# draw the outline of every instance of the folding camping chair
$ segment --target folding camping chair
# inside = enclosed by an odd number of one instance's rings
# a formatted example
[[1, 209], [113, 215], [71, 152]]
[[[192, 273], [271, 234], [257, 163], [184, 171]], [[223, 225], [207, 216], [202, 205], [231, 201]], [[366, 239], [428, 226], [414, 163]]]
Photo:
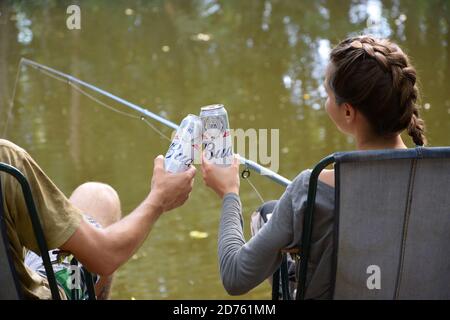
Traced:
[[[311, 174], [304, 220], [302, 242], [298, 247], [300, 262], [297, 269], [298, 279], [296, 294], [297, 299], [308, 297], [308, 280], [307, 269], [314, 223], [314, 207], [318, 178], [321, 170], [334, 163], [335, 171], [335, 212], [332, 271], [333, 275], [331, 286], [333, 299], [450, 299], [450, 247], [448, 243], [450, 239], [450, 148], [430, 148], [418, 147], [414, 149], [364, 151], [337, 153], [327, 157], [317, 164]], [[281, 269], [281, 279], [283, 296], [289, 300], [286, 270]], [[273, 298], [278, 299], [279, 285], [273, 291]], [[377, 286], [372, 284], [373, 276], [379, 277]]]
[[[13, 177], [17, 180], [21, 187], [39, 249], [44, 265], [53, 300], [59, 300], [60, 296], [52, 266], [48, 253], [48, 248], [33, 198], [30, 186], [25, 176], [17, 169], [10, 165], [0, 162], [0, 172], [5, 172]], [[15, 300], [24, 298], [21, 285], [11, 256], [10, 246], [6, 230], [6, 225], [4, 213], [4, 200], [0, 177], [0, 284], [0, 300], [6, 299]], [[95, 299], [95, 293], [91, 274], [84, 268], [84, 271], [87, 276], [86, 281], [89, 295], [89, 299]]]

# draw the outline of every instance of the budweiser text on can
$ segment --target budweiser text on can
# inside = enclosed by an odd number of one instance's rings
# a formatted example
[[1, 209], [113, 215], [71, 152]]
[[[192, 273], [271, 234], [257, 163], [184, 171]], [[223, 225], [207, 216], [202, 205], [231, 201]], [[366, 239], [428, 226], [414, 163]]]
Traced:
[[201, 108], [200, 116], [203, 127], [203, 147], [206, 159], [218, 165], [226, 166], [231, 165], [233, 158], [233, 147], [227, 112], [225, 108], [222, 104], [217, 104], [206, 106]]
[[165, 157], [165, 170], [169, 172], [176, 173], [186, 171], [194, 161], [199, 161], [200, 157], [202, 137], [202, 123], [199, 117], [195, 115], [190, 114], [183, 119], [174, 137]]

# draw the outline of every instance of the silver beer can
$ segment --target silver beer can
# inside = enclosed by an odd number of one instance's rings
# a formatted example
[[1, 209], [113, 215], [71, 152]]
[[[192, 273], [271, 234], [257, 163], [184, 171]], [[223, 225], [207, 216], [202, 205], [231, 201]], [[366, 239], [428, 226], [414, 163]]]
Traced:
[[203, 127], [203, 139], [202, 144], [206, 159], [216, 164], [216, 165], [227, 166], [231, 165], [233, 158], [233, 149], [231, 133], [229, 124], [228, 115], [224, 105], [220, 104], [206, 106], [201, 108], [200, 116]]
[[177, 173], [186, 171], [192, 163], [199, 163], [200, 161], [202, 137], [202, 120], [197, 116], [189, 113], [182, 121], [165, 156], [165, 171], [173, 173]]

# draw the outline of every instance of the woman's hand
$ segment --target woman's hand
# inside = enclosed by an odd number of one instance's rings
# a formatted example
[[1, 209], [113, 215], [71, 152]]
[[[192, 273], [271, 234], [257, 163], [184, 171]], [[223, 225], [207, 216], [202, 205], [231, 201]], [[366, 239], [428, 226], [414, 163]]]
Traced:
[[193, 186], [196, 169], [193, 165], [185, 172], [175, 174], [175, 173], [166, 172], [164, 166], [164, 157], [160, 155], [154, 159], [154, 166], [151, 184], [151, 191], [147, 199], [162, 212], [168, 211], [183, 205], [188, 198]]
[[205, 184], [216, 192], [221, 199], [228, 193], [232, 193], [239, 194], [240, 181], [239, 176], [239, 156], [235, 154], [233, 159], [233, 163], [227, 167], [222, 167], [208, 161], [203, 154], [202, 161], [202, 173]]

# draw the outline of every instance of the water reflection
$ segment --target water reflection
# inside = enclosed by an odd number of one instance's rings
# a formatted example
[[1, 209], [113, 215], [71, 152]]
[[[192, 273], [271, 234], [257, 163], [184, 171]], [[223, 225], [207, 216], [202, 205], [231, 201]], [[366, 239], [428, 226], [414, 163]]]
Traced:
[[263, 31], [267, 31], [269, 30], [270, 18], [272, 10], [272, 6], [270, 1], [265, 1], [263, 15], [262, 21], [262, 25], [261, 27]]
[[[290, 178], [331, 152], [352, 149], [353, 141], [337, 132], [324, 111], [325, 94], [322, 83], [330, 49], [345, 36], [369, 32], [382, 36], [390, 36], [410, 54], [418, 70], [424, 95], [422, 113], [428, 124], [431, 145], [449, 145], [450, 96], [448, 90], [450, 79], [450, 2], [421, 0], [313, 1], [250, 0], [128, 1], [81, 1], [82, 31], [74, 32], [65, 29], [65, 2], [50, 0], [44, 2], [0, 1], [0, 130], [4, 125], [20, 56], [25, 56], [79, 77], [177, 122], [187, 113], [197, 113], [200, 106], [220, 102], [226, 104], [232, 126], [243, 128], [280, 128], [280, 173]], [[141, 122], [122, 117], [77, 94], [66, 85], [26, 68], [21, 74], [12, 118], [7, 136], [28, 149], [62, 190], [67, 193], [84, 180], [99, 180], [112, 184], [121, 194], [124, 212], [129, 212], [147, 194], [152, 158], [166, 150], [168, 144]], [[227, 298], [218, 277], [216, 239], [220, 204], [197, 180], [194, 193], [186, 206], [162, 218], [138, 254], [118, 272], [114, 290], [114, 298]], [[278, 198], [283, 190], [263, 178], [251, 176], [265, 199]], [[250, 187], [242, 183], [242, 194], [246, 220], [259, 201]], [[263, 284], [245, 298], [269, 298], [268, 284]], [[209, 233], [207, 239], [194, 239], [189, 234], [196, 230]], [[165, 135], [170, 135], [170, 129], [159, 127]]]
[[31, 27], [31, 20], [27, 18], [26, 14], [22, 12], [20, 12], [11, 20], [16, 20], [16, 26], [18, 30], [17, 39], [18, 42], [24, 45], [26, 45], [30, 44], [33, 38], [33, 33]]
[[221, 7], [219, 4], [216, 0], [203, 0], [198, 2], [200, 3], [199, 7], [200, 15], [203, 17], [207, 17], [213, 15], [218, 12], [220, 11]]
[[349, 16], [350, 22], [355, 24], [359, 24], [364, 22], [366, 24], [366, 28], [363, 29], [362, 32], [372, 34], [379, 37], [390, 37], [392, 33], [387, 17], [383, 16], [383, 3], [379, 0], [369, 0], [356, 3], [352, 6], [349, 12]]

